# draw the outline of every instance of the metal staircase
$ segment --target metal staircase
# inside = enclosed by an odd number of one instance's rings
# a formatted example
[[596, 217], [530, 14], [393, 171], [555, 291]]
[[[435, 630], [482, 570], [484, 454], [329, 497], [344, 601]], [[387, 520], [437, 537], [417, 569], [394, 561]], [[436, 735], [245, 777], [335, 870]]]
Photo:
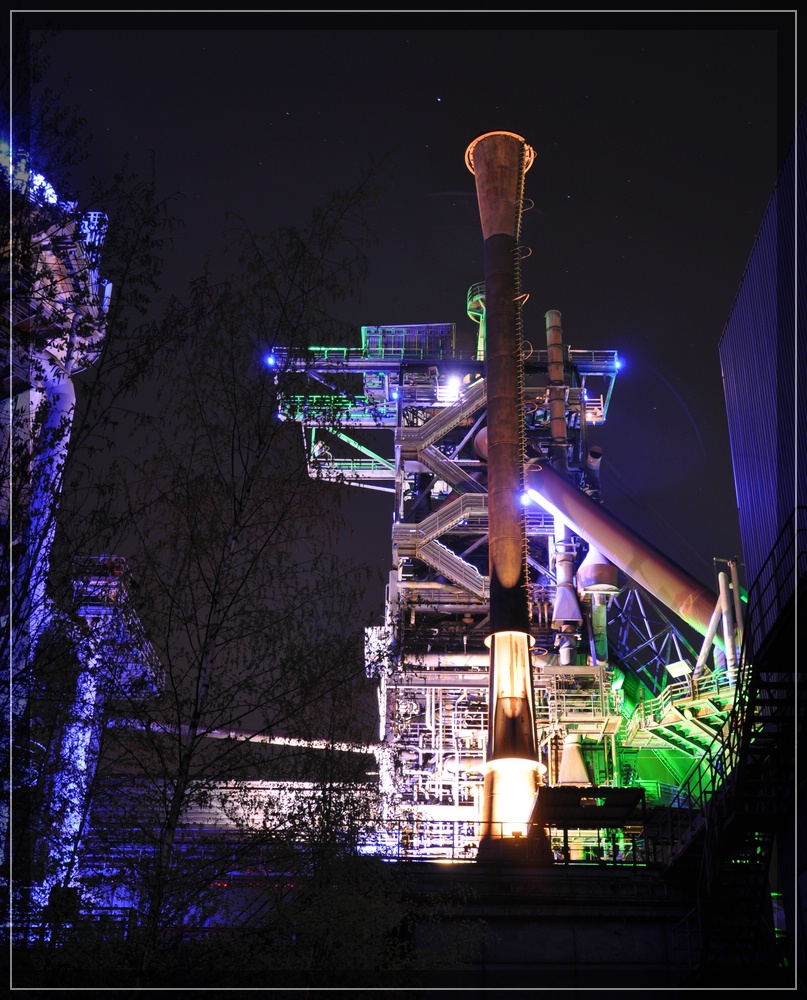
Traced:
[[487, 385], [485, 379], [479, 378], [465, 389], [456, 401], [443, 409], [421, 426], [416, 428], [398, 428], [395, 439], [396, 445], [413, 445], [419, 448], [424, 448], [435, 443], [470, 417], [485, 405], [487, 400]]
[[[795, 816], [796, 682], [794, 638], [795, 630], [796, 553], [792, 523], [786, 527], [750, 592], [741, 671], [730, 725], [726, 728], [722, 752], [713, 759], [719, 771], [725, 771], [725, 778], [704, 800], [697, 907], [687, 920], [684, 930], [697, 985], [758, 985], [754, 976], [762, 976], [767, 986], [785, 985], [792, 980], [785, 929], [777, 927], [771, 899], [772, 864], [779, 834], [793, 827]], [[776, 627], [769, 627], [773, 611]]]

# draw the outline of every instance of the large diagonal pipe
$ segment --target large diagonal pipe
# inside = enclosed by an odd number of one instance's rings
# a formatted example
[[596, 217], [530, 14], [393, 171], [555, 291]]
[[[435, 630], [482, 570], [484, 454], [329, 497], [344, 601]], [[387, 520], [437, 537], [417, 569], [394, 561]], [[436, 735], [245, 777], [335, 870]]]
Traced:
[[520, 224], [524, 175], [533, 162], [534, 152], [520, 135], [508, 132], [491, 132], [478, 137], [466, 150], [466, 163], [475, 177], [484, 242], [485, 319], [485, 351], [487, 394], [487, 450], [490, 602], [490, 677], [489, 726], [480, 847], [480, 858], [493, 845], [525, 831], [539, 781], [530, 649], [531, 642], [526, 562], [526, 537], [521, 499], [524, 483], [522, 360], [519, 340], [521, 299], [518, 293], [516, 250]]
[[716, 595], [649, 543], [621, 522], [615, 515], [583, 493], [549, 466], [536, 463], [529, 470], [527, 476], [528, 493], [543, 509], [564, 521], [572, 531], [592, 544], [616, 566], [701, 635], [706, 635], [718, 600]]

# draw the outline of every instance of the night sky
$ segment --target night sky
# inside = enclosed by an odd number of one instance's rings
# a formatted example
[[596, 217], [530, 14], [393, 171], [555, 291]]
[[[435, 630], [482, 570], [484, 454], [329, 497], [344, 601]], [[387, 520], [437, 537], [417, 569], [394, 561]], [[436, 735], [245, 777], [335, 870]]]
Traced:
[[[86, 172], [109, 176], [128, 150], [136, 167], [146, 170], [153, 156], [162, 193], [182, 192], [175, 209], [183, 218], [162, 284], [180, 293], [208, 256], [226, 273], [218, 252], [227, 212], [245, 218], [256, 231], [303, 222], [333, 189], [349, 186], [368, 163], [388, 157], [390, 172], [383, 201], [370, 216], [379, 241], [361, 302], [349, 304], [347, 317], [356, 325], [455, 322], [461, 338], [476, 332], [465, 312], [466, 289], [483, 278], [483, 244], [473, 178], [463, 163], [467, 144], [489, 130], [520, 133], [538, 154], [524, 187], [535, 208], [525, 214], [521, 241], [533, 251], [522, 267], [525, 337], [543, 347], [545, 311], [561, 310], [565, 342], [575, 349], [616, 349], [623, 361], [605, 426], [591, 440], [603, 446], [603, 502], [621, 519], [709, 586], [716, 585], [712, 558], [738, 556], [740, 549], [718, 346], [793, 129], [795, 100], [792, 73], [795, 38], [780, 20], [729, 12], [685, 17], [503, 14], [503, 24], [530, 23], [530, 28], [467, 29], [468, 22], [496, 24], [499, 19], [484, 11], [440, 16], [450, 29], [405, 28], [430, 16], [372, 17], [369, 22], [400, 27], [362, 28], [356, 14], [296, 16], [296, 29], [275, 12], [246, 19], [157, 13], [147, 21], [106, 14], [101, 29], [84, 15], [62, 17], [63, 34], [51, 45], [53, 83], [71, 74], [64, 99], [81, 107], [94, 137]], [[356, 489], [355, 516], [368, 560], [390, 568], [391, 497]]]

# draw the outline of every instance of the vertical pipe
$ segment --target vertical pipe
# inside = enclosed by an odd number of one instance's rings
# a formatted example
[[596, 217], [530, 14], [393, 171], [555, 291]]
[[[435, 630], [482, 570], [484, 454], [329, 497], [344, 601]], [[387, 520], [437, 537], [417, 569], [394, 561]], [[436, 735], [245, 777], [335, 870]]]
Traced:
[[475, 177], [484, 242], [485, 294], [485, 345], [487, 396], [487, 449], [490, 603], [490, 662], [489, 735], [484, 791], [481, 857], [492, 843], [525, 832], [539, 780], [530, 648], [531, 642], [524, 514], [521, 502], [524, 480], [522, 360], [519, 340], [521, 303], [516, 258], [524, 175], [535, 155], [521, 136], [507, 132], [492, 132], [479, 137], [466, 150], [466, 163]]
[[728, 564], [729, 565], [734, 602], [735, 623], [738, 634], [738, 646], [742, 649], [743, 641], [743, 613], [739, 579], [738, 566], [736, 560], [730, 560]]
[[693, 683], [697, 683], [705, 666], [714, 640], [716, 635], [721, 613], [721, 601], [718, 599], [705, 633], [701, 649], [692, 674], [692, 679]]
[[586, 461], [586, 491], [594, 500], [600, 500], [600, 468], [602, 460], [602, 448], [595, 445], [588, 450]]
[[564, 378], [561, 314], [556, 310], [550, 310], [545, 314], [549, 389], [549, 409], [551, 442], [550, 447], [551, 463], [555, 469], [565, 475], [568, 473], [567, 434], [566, 419], [566, 390]]
[[[576, 629], [583, 621], [574, 592], [574, 566], [576, 550], [572, 542], [571, 532], [561, 518], [555, 517], [555, 545], [554, 560], [557, 585], [552, 627], [558, 632], [560, 662], [569, 666], [574, 660], [577, 648]], [[561, 316], [559, 310], [550, 310], [545, 315], [549, 388], [548, 393], [550, 428], [550, 460], [554, 469], [564, 477], [568, 476], [568, 448], [566, 418], [566, 390], [564, 374]]]
[[475, 178], [484, 239], [487, 412], [487, 451], [491, 632], [508, 631], [529, 632], [529, 609], [526, 574], [524, 517], [521, 499], [523, 480], [521, 356], [517, 339], [517, 323], [520, 306], [516, 294], [516, 240], [520, 224], [520, 208], [524, 172], [531, 165], [534, 153], [517, 134], [496, 131], [479, 137], [466, 151], [466, 161]]
[[723, 633], [728, 679], [731, 685], [736, 684], [736, 661], [734, 627], [732, 615], [732, 604], [729, 592], [729, 577], [724, 571], [718, 574]]

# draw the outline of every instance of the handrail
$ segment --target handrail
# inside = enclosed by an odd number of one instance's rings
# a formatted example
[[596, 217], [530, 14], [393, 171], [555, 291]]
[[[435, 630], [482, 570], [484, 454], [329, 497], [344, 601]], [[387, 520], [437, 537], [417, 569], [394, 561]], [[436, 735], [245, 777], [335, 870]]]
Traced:
[[[714, 825], [730, 812], [736, 790], [733, 775], [741, 759], [746, 742], [752, 738], [753, 719], [749, 717], [750, 694], [757, 677], [753, 661], [761, 640], [771, 630], [773, 608], [779, 615], [795, 592], [798, 565], [807, 551], [807, 527], [799, 524], [807, 507], [796, 507], [784, 526], [748, 593], [748, 606], [734, 700], [730, 717], [718, 736], [695, 764], [682, 783], [676, 810], [668, 810], [665, 861], [669, 864], [690, 841], [695, 832], [702, 827], [709, 813]], [[789, 592], [783, 583], [788, 580], [791, 585]]]

